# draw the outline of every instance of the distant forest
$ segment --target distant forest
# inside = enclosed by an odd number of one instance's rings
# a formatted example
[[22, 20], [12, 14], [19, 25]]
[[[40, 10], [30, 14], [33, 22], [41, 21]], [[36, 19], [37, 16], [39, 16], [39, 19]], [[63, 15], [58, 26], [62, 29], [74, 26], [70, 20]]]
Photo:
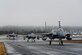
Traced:
[[[49, 32], [53, 29], [57, 29], [59, 27], [57, 26], [47, 26], [46, 28], [43, 26], [37, 26], [39, 27], [35, 26], [2, 26], [4, 27], [0, 27], [0, 34], [4, 34], [13, 33], [13, 32], [17, 34], [22, 34], [35, 33], [42, 33]], [[63, 28], [65, 32], [74, 33], [82, 34], [82, 27], [76, 26], [64, 26], [61, 28]]]

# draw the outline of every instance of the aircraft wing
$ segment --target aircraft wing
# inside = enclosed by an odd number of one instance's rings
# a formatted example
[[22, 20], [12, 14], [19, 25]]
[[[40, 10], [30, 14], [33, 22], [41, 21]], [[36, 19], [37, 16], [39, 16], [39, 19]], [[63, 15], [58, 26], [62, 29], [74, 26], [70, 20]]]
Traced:
[[52, 33], [37, 33], [37, 35], [39, 35], [47, 37], [52, 35]]

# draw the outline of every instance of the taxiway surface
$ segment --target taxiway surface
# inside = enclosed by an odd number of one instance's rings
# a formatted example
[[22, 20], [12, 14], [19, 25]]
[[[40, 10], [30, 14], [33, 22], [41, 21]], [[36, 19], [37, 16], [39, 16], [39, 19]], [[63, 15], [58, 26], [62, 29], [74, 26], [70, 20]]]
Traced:
[[[59, 46], [57, 42], [53, 42], [52, 45], [49, 45], [48, 42], [45, 41], [42, 41], [42, 40], [36, 40], [35, 44], [34, 42], [30, 41], [30, 42], [26, 42], [27, 41], [22, 39], [22, 37], [18, 37], [16, 40], [8, 40], [8, 38], [4, 37], [4, 38], [2, 37], [2, 39], [0, 38], [1, 40], [0, 41], [4, 42], [5, 46], [7, 50], [8, 55], [82, 55], [82, 44], [79, 44], [79, 43], [64, 43], [64, 45], [63, 46]], [[2, 40], [3, 39], [3, 40]]]

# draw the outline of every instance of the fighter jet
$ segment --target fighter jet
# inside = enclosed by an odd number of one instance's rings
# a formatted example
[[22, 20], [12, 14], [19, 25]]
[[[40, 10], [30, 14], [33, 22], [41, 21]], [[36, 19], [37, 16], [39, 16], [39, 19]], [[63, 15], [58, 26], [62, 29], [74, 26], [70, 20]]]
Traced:
[[61, 26], [60, 21], [59, 22], [59, 28], [57, 30], [53, 30], [49, 33], [43, 33], [42, 35], [46, 36], [44, 37], [49, 37], [50, 40], [49, 43], [51, 46], [52, 40], [57, 39], [59, 39], [59, 45], [63, 45], [63, 43], [62, 39], [66, 39], [65, 38], [68, 40], [72, 40], [72, 38], [70, 38], [70, 34], [66, 34]]
[[8, 36], [10, 40], [12, 38], [14, 41], [17, 36], [17, 33], [16, 35], [13, 31], [13, 33], [7, 35], [7, 38]]
[[25, 37], [24, 35], [24, 41], [27, 37], [27, 41], [28, 43], [30, 39], [31, 40], [35, 42], [36, 37], [37, 36], [33, 33], [29, 34], [28, 33]]

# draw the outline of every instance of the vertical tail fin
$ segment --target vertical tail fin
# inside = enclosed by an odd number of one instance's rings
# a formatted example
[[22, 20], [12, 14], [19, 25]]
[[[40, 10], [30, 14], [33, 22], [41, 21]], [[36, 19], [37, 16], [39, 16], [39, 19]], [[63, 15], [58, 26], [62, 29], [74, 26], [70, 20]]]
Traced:
[[45, 20], [45, 33], [47, 30], [47, 25]]
[[59, 20], [59, 28], [61, 28], [61, 25]]

